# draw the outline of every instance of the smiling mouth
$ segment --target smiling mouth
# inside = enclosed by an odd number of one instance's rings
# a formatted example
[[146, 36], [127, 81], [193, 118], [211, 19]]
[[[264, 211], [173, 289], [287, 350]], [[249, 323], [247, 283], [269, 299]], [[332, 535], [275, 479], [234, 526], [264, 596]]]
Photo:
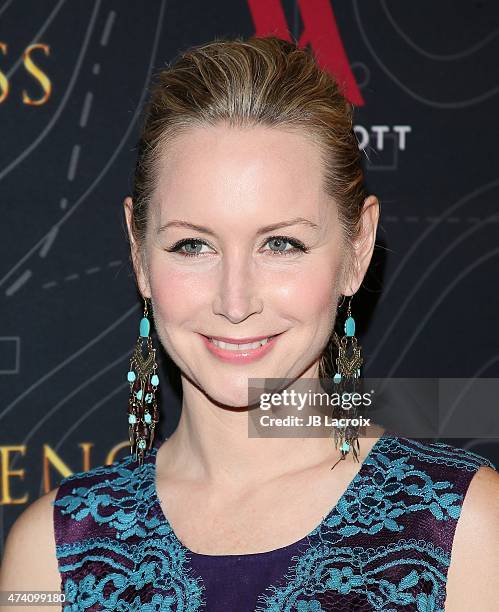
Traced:
[[[266, 337], [261, 336], [254, 338], [248, 337], [239, 339], [235, 338], [221, 337], [213, 337], [202, 334], [199, 334], [202, 339], [204, 344], [209, 352], [220, 360], [234, 364], [245, 364], [250, 363], [265, 356], [272, 350], [278, 338], [286, 332], [282, 332]], [[254, 340], [249, 343], [248, 340]]]
[[280, 334], [277, 334], [254, 342], [246, 343], [240, 343], [238, 344], [225, 342], [206, 336], [209, 342], [220, 348], [224, 350], [230, 350], [235, 351], [256, 349], [268, 343], [271, 339], [275, 337]]
[[260, 340], [256, 340], [253, 342], [241, 342], [237, 343], [233, 342], [225, 342], [222, 340], [218, 340], [209, 336], [204, 336], [207, 340], [219, 348], [230, 351], [236, 351], [256, 349], [267, 344], [270, 340], [281, 334], [274, 334], [273, 336], [269, 336]]

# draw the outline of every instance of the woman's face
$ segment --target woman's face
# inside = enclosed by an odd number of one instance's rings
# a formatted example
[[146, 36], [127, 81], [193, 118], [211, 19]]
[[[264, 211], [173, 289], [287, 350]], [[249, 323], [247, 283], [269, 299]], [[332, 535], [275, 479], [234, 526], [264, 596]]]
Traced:
[[[145, 247], [146, 266], [135, 265], [142, 296], [151, 297], [156, 330], [165, 349], [187, 378], [215, 401], [232, 406], [245, 406], [248, 401], [248, 378], [296, 378], [316, 375], [318, 360], [332, 330], [339, 294], [350, 291], [340, 278], [344, 255], [336, 205], [322, 190], [322, 169], [318, 148], [303, 135], [259, 126], [244, 130], [218, 126], [193, 129], [177, 138], [162, 159], [158, 182], [150, 208]], [[280, 334], [259, 358], [240, 361], [215, 355], [207, 346], [205, 337], [221, 337], [237, 339], [272, 336]], [[273, 231], [262, 229], [275, 224], [287, 224]], [[131, 199], [125, 201], [128, 223]]]

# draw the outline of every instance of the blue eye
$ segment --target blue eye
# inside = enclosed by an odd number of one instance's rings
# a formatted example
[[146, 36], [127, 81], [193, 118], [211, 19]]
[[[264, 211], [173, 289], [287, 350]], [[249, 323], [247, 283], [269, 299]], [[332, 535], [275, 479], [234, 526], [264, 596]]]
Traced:
[[[285, 255], [294, 254], [298, 252], [307, 252], [310, 250], [302, 243], [295, 239], [284, 236], [272, 236], [266, 240], [265, 244], [274, 242], [277, 243], [278, 249], [276, 250], [270, 249], [272, 255]], [[205, 245], [209, 247], [208, 243], [201, 239], [191, 238], [180, 240], [171, 247], [166, 249], [167, 252], [177, 252], [185, 257], [197, 257], [202, 254], [197, 247]], [[281, 249], [280, 246], [290, 244], [294, 248], [288, 249]], [[185, 246], [186, 250], [183, 250]], [[191, 251], [188, 249], [194, 249]]]
[[199, 239], [184, 239], [174, 244], [170, 249], [167, 249], [168, 252], [178, 252], [182, 255], [188, 257], [194, 257], [199, 256], [200, 252], [196, 250], [193, 252], [189, 252], [189, 250], [185, 251], [179, 250], [184, 247], [191, 247], [200, 245], [204, 245], [208, 246], [207, 243]]
[[267, 244], [273, 242], [279, 246], [277, 247], [288, 244], [292, 245], [293, 248], [289, 249], [279, 249], [271, 251], [273, 254], [284, 255], [293, 254], [299, 251], [304, 252], [308, 252], [308, 250], [303, 243], [295, 239], [284, 236], [272, 236], [267, 240]]

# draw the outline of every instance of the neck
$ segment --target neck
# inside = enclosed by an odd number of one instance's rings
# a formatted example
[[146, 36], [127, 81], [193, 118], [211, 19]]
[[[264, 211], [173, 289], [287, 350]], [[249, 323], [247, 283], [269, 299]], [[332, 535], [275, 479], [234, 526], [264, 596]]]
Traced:
[[[332, 437], [249, 437], [249, 421], [258, 407], [225, 407], [213, 402], [193, 384], [184, 384], [184, 391], [181, 417], [175, 431], [163, 444], [157, 459], [158, 469], [165, 478], [171, 474], [177, 478], [200, 482], [222, 488], [244, 488], [264, 483], [288, 474], [322, 466], [327, 470], [341, 458], [340, 450], [335, 448]], [[363, 460], [383, 430], [374, 425], [366, 434], [370, 437], [359, 436], [360, 455], [359, 460]], [[354, 462], [350, 452], [344, 462]], [[277, 435], [275, 429], [266, 436]]]

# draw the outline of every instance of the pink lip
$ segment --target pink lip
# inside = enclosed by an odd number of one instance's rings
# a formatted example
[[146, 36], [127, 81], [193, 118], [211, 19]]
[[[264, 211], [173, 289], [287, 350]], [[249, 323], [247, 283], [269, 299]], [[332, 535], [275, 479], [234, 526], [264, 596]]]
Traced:
[[[260, 347], [255, 349], [227, 350], [216, 346], [205, 336], [200, 334], [205, 345], [211, 353], [223, 361], [230, 363], [248, 363], [256, 360], [262, 357], [272, 349], [278, 338], [282, 334], [279, 334], [270, 339], [267, 343]], [[231, 342], [240, 344], [250, 342], [254, 342], [269, 337], [267, 336], [263, 336], [256, 339], [236, 339], [228, 340], [214, 336], [215, 339], [225, 342]]]

